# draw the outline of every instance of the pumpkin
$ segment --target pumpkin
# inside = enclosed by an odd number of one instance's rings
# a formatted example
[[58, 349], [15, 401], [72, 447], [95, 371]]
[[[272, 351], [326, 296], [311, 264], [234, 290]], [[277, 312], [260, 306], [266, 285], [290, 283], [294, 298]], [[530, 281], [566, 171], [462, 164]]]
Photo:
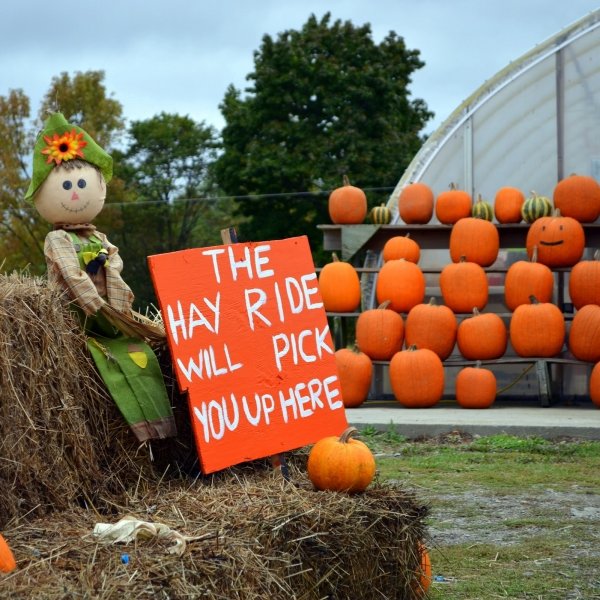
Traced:
[[433, 406], [441, 400], [444, 389], [444, 370], [442, 361], [436, 353], [426, 348], [417, 349], [414, 345], [402, 351], [396, 353], [392, 358], [389, 365], [389, 375], [391, 387], [396, 400], [405, 407], [414, 408], [424, 408]]
[[439, 278], [439, 285], [445, 303], [454, 313], [470, 313], [475, 307], [481, 310], [487, 305], [489, 294], [489, 286], [486, 273], [482, 267], [475, 263], [466, 261], [464, 255], [458, 263], [449, 263], [442, 268]]
[[517, 223], [521, 222], [523, 218], [521, 210], [525, 201], [525, 197], [522, 191], [517, 188], [509, 186], [505, 186], [497, 190], [494, 201], [494, 214], [498, 222], [502, 224]]
[[534, 222], [539, 218], [551, 215], [553, 208], [552, 203], [549, 198], [539, 195], [534, 192], [531, 192], [531, 196], [525, 200], [522, 206], [521, 213], [523, 220], [530, 224]]
[[472, 317], [464, 319], [458, 326], [457, 335], [457, 345], [462, 356], [468, 360], [491, 360], [503, 356], [506, 351], [508, 340], [508, 331], [501, 317], [495, 313], [481, 314], [477, 308], [473, 308]]
[[334, 252], [332, 258], [332, 262], [325, 265], [321, 270], [319, 275], [318, 284], [325, 310], [329, 312], [339, 312], [343, 313], [356, 311], [360, 303], [361, 297], [361, 292], [359, 276], [355, 268], [349, 263], [339, 260]]
[[460, 370], [457, 375], [455, 381], [455, 395], [457, 403], [464, 408], [489, 408], [495, 400], [497, 392], [497, 382], [494, 374], [491, 370], [480, 367], [482, 362], [478, 361], [474, 367], [466, 367]]
[[553, 198], [555, 208], [560, 210], [561, 214], [564, 216], [573, 218], [579, 222], [586, 223], [594, 222], [600, 215], [600, 186], [594, 178], [588, 176], [572, 174], [559, 182], [558, 182], [554, 189]]
[[454, 183], [450, 183], [450, 189], [440, 193], [436, 199], [435, 208], [435, 213], [438, 220], [443, 224], [452, 225], [462, 218], [471, 216], [472, 199], [469, 193], [463, 190], [458, 189]]
[[434, 195], [430, 187], [423, 183], [419, 182], [411, 183], [404, 187], [400, 193], [398, 200], [398, 208], [401, 219], [408, 224], [427, 224], [431, 219], [433, 214], [434, 204]]
[[404, 259], [417, 264], [420, 258], [420, 246], [410, 237], [410, 233], [408, 233], [404, 236], [394, 236], [385, 242], [382, 252], [383, 261], [386, 262], [390, 260], [405, 258]]
[[314, 444], [309, 453], [307, 468], [308, 477], [316, 489], [353, 493], [364, 491], [374, 478], [376, 467], [374, 456], [368, 446], [361, 441], [356, 439], [357, 429], [349, 426], [340, 436], [331, 436], [323, 438]]
[[435, 352], [444, 361], [451, 353], [455, 345], [457, 330], [457, 321], [454, 313], [449, 307], [437, 304], [435, 298], [431, 298], [429, 303], [415, 305], [407, 315], [405, 326], [405, 338], [407, 346], [414, 345], [418, 348], [427, 348]]
[[358, 224], [363, 223], [367, 213], [367, 199], [364, 191], [357, 187], [351, 185], [348, 178], [345, 174], [343, 177], [343, 185], [333, 190], [329, 196], [328, 203], [329, 216], [334, 224]]
[[335, 352], [335, 357], [343, 402], [344, 406], [350, 408], [359, 406], [367, 399], [371, 384], [373, 369], [372, 360], [355, 345], [353, 349], [345, 348], [340, 349]]
[[386, 301], [376, 308], [365, 310], [359, 316], [356, 322], [355, 334], [357, 347], [372, 360], [388, 360], [403, 347], [404, 335], [404, 322], [400, 314], [388, 308], [390, 302]]
[[9, 573], [16, 569], [16, 562], [13, 554], [4, 537], [0, 533], [0, 572]]
[[370, 219], [373, 224], [389, 224], [392, 219], [392, 215], [390, 209], [383, 202], [381, 205], [373, 208], [370, 213]]
[[600, 361], [600, 306], [593, 304], [589, 304], [584, 306], [576, 312], [571, 323], [568, 342], [569, 349], [574, 356], [579, 360], [594, 362]]
[[569, 294], [572, 302], [576, 309], [578, 309], [587, 304], [595, 304], [600, 305], [600, 250], [595, 250], [593, 260], [586, 260], [576, 263], [572, 268], [569, 279]]
[[494, 212], [492, 205], [488, 202], [484, 200], [480, 194], [476, 203], [472, 206], [471, 216], [475, 218], [482, 219], [490, 222], [493, 220]]
[[417, 549], [420, 565], [417, 571], [418, 581], [418, 586], [415, 591], [418, 597], [422, 597], [422, 595], [427, 593], [430, 587], [432, 578], [432, 569], [430, 556], [425, 546], [422, 542], [419, 542]]
[[592, 369], [589, 382], [589, 386], [590, 396], [592, 401], [596, 406], [600, 407], [600, 362], [598, 362]]
[[467, 261], [476, 263], [483, 267], [491, 266], [496, 260], [499, 252], [500, 243], [498, 229], [494, 224], [486, 220], [472, 217], [467, 217], [454, 224], [451, 231], [449, 243], [450, 255], [453, 262], [459, 262], [461, 256], [465, 256]]
[[538, 261], [550, 267], [570, 267], [574, 265], [581, 259], [585, 246], [585, 234], [582, 224], [570, 217], [562, 217], [559, 211], [555, 211], [554, 215], [540, 218], [530, 225], [526, 239], [527, 254], [532, 257], [533, 249], [537, 245]]
[[395, 311], [408, 313], [413, 306], [423, 302], [426, 284], [424, 274], [417, 265], [404, 259], [386, 261], [379, 271], [376, 284], [376, 297], [379, 304], [387, 300], [390, 300], [390, 308]]
[[549, 358], [555, 356], [561, 352], [564, 342], [566, 330], [564, 316], [560, 309], [552, 303], [539, 302], [533, 295], [529, 304], [522, 304], [516, 308], [511, 318], [509, 328], [510, 341], [517, 355], [524, 357], [544, 357]]
[[519, 304], [528, 304], [531, 295], [535, 296], [540, 302], [551, 302], [554, 288], [554, 276], [549, 267], [537, 262], [537, 247], [534, 247], [530, 261], [523, 260], [513, 263], [508, 269], [505, 277], [504, 290], [505, 305], [513, 312]]

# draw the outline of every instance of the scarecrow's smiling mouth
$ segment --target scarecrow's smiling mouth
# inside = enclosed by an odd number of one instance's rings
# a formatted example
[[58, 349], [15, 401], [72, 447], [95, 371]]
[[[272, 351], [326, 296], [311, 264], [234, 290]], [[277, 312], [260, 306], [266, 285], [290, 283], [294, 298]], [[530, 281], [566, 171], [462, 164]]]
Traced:
[[540, 244], [547, 246], [555, 246], [559, 245], [563, 243], [563, 240], [562, 240], [551, 242], [544, 241], [540, 240]]
[[67, 212], [76, 214], [84, 210], [88, 207], [90, 202], [89, 203], [89, 199], [86, 203], [76, 208], [70, 207], [61, 202], [61, 207]]

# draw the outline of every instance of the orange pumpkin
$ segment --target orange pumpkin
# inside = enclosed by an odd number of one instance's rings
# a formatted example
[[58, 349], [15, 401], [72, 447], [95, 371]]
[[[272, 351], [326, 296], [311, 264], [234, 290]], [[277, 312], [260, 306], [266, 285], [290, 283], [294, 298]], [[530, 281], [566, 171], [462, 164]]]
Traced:
[[342, 186], [333, 190], [330, 195], [328, 201], [328, 208], [330, 217], [333, 223], [338, 224], [362, 224], [367, 214], [367, 199], [364, 191], [357, 187], [350, 185], [348, 177], [344, 174]]
[[332, 436], [321, 439], [310, 449], [307, 465], [308, 476], [316, 489], [354, 493], [364, 491], [372, 481], [376, 470], [375, 458], [367, 445], [353, 437], [358, 433], [355, 427], [349, 427], [339, 436]]
[[516, 308], [511, 318], [509, 328], [510, 341], [517, 355], [524, 357], [553, 357], [560, 353], [564, 343], [566, 327], [563, 313], [557, 306], [551, 303], [540, 303], [532, 295], [530, 304], [522, 304]]
[[576, 312], [573, 318], [570, 329], [568, 343], [570, 352], [579, 360], [594, 362], [600, 361], [600, 306], [593, 304], [589, 304], [584, 306]]
[[0, 572], [9, 573], [16, 569], [16, 562], [13, 554], [4, 537], [0, 533]]
[[589, 385], [590, 396], [593, 403], [600, 408], [600, 362], [598, 362], [593, 368], [590, 376]]
[[345, 348], [340, 349], [335, 352], [335, 356], [343, 403], [346, 408], [357, 407], [364, 403], [368, 395], [371, 384], [373, 370], [373, 366], [370, 358], [355, 346], [353, 349]]
[[559, 209], [561, 214], [566, 217], [570, 217], [582, 223], [587, 223], [595, 221], [600, 215], [600, 186], [594, 178], [582, 175], [573, 174], [558, 182], [554, 189], [553, 198], [555, 208]]
[[472, 217], [467, 217], [456, 222], [452, 228], [449, 241], [450, 255], [453, 262], [459, 262], [461, 256], [465, 256], [467, 261], [476, 263], [483, 267], [492, 265], [497, 259], [500, 243], [497, 227], [491, 222], [483, 219]]
[[318, 281], [319, 288], [325, 310], [331, 312], [339, 312], [343, 313], [356, 311], [360, 303], [361, 297], [361, 292], [359, 276], [355, 268], [349, 263], [339, 260], [336, 254], [333, 252], [332, 262], [325, 265], [321, 270]]
[[572, 302], [576, 309], [578, 309], [588, 304], [595, 304], [600, 305], [600, 250], [595, 250], [593, 260], [583, 260], [574, 265], [571, 271], [569, 279], [569, 294]]
[[388, 308], [390, 301], [385, 301], [377, 308], [365, 310], [359, 316], [356, 322], [355, 336], [358, 348], [373, 360], [388, 360], [403, 347], [404, 335], [404, 323], [400, 314]]
[[409, 184], [401, 190], [398, 200], [399, 215], [406, 224], [427, 224], [431, 219], [433, 214], [434, 204], [434, 196], [430, 187], [423, 183], [419, 182]]
[[538, 261], [550, 267], [570, 267], [574, 265], [581, 259], [585, 246], [585, 234], [581, 223], [570, 217], [561, 216], [558, 210], [552, 216], [542, 217], [533, 222], [529, 228], [526, 239], [527, 254], [531, 257], [533, 253], [533, 248], [537, 246]]
[[521, 210], [525, 201], [525, 197], [522, 191], [517, 188], [509, 186], [499, 188], [496, 193], [494, 203], [494, 213], [498, 222], [502, 224], [517, 223], [521, 222], [522, 218]]
[[501, 317], [495, 313], [481, 314], [478, 309], [474, 308], [472, 317], [464, 319], [458, 326], [457, 335], [457, 345], [462, 356], [468, 360], [491, 360], [503, 356], [506, 351], [508, 340], [508, 331]]
[[394, 396], [403, 406], [411, 408], [424, 408], [433, 406], [441, 400], [444, 389], [444, 370], [442, 361], [436, 353], [426, 348], [418, 349], [413, 345], [406, 349], [395, 354], [390, 362], [389, 369], [389, 377]]
[[408, 233], [404, 236], [395, 236], [386, 241], [383, 248], [382, 255], [384, 262], [396, 259], [404, 259], [417, 264], [420, 258], [420, 247], [417, 242], [410, 238], [410, 233]]
[[472, 199], [470, 194], [463, 190], [458, 189], [454, 183], [451, 183], [449, 190], [440, 193], [436, 199], [435, 208], [435, 213], [438, 220], [443, 224], [452, 225], [462, 218], [471, 216]]
[[408, 313], [405, 326], [405, 338], [407, 346], [414, 345], [418, 348], [427, 348], [435, 352], [444, 361], [451, 353], [455, 345], [457, 330], [457, 321], [454, 313], [449, 307], [437, 304], [435, 298], [431, 298], [429, 303], [416, 305]]
[[475, 308], [481, 310], [487, 305], [489, 294], [489, 286], [486, 273], [482, 267], [476, 263], [466, 261], [463, 256], [459, 262], [446, 264], [442, 269], [439, 279], [440, 289], [445, 303], [454, 313], [469, 313]]
[[390, 303], [390, 308], [398, 312], [408, 313], [413, 306], [423, 302], [426, 284], [424, 274], [416, 264], [403, 259], [387, 261], [381, 268], [378, 275], [376, 285], [376, 297], [379, 304], [389, 299]]
[[554, 277], [551, 269], [547, 266], [537, 262], [537, 247], [534, 247], [530, 261], [523, 260], [513, 263], [508, 269], [505, 278], [504, 291], [505, 305], [513, 312], [520, 304], [528, 304], [530, 296], [534, 296], [541, 302], [551, 302], [554, 288]]
[[481, 363], [478, 361], [474, 367], [466, 367], [460, 370], [455, 379], [455, 394], [457, 403], [464, 408], [489, 408], [495, 400], [497, 391], [497, 382], [494, 374], [490, 369], [481, 368]]

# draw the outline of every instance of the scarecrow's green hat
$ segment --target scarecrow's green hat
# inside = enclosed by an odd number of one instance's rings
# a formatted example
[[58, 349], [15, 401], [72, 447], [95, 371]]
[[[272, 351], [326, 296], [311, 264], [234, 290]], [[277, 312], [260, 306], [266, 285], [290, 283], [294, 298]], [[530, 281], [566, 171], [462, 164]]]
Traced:
[[90, 163], [99, 168], [107, 184], [112, 177], [112, 159], [90, 136], [87, 132], [78, 126], [69, 124], [61, 112], [53, 113], [46, 121], [43, 130], [39, 135], [35, 144], [33, 158], [33, 170], [31, 182], [25, 196], [25, 200], [31, 200], [54, 166], [73, 159], [80, 159]]

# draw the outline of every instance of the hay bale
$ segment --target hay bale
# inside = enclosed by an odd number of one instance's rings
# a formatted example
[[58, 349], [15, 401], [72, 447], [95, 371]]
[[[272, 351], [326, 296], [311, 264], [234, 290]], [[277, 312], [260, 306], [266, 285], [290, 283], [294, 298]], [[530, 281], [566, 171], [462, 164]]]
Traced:
[[89, 357], [81, 329], [71, 314], [60, 291], [42, 279], [13, 274], [0, 276], [0, 487], [0, 528], [14, 518], [30, 517], [79, 505], [102, 503], [104, 495], [112, 495], [126, 488], [128, 480], [139, 476], [140, 466], [148, 459], [137, 451], [133, 438], [99, 378]]
[[[160, 522], [191, 538], [182, 557], [167, 553], [171, 544], [155, 538], [122, 545], [99, 543], [91, 533], [98, 518], [90, 511], [72, 510], [4, 532], [13, 547], [19, 569], [0, 583], [0, 588], [8, 597], [35, 599], [74, 597], [103, 598], [194, 598], [248, 600], [269, 598], [285, 600], [350, 599], [407, 599], [420, 597], [417, 579], [417, 543], [425, 537], [424, 517], [427, 511], [410, 493], [390, 485], [376, 484], [360, 495], [313, 491], [303, 466], [291, 458], [292, 484], [284, 482], [278, 473], [259, 463], [222, 472], [216, 476], [191, 483], [172, 481], [156, 486], [140, 486], [132, 490], [128, 501], [110, 523], [129, 513], [142, 520]], [[128, 553], [129, 564], [121, 564], [121, 553]]]

